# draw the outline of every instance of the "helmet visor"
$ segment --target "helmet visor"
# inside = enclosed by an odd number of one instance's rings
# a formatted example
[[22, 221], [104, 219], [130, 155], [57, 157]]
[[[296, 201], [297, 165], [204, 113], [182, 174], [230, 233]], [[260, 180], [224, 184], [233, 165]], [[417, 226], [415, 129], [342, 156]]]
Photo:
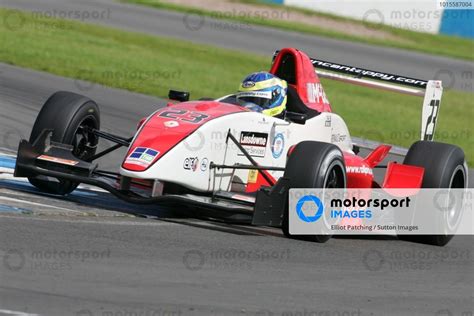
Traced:
[[272, 99], [272, 95], [270, 91], [253, 91], [249, 92], [241, 92], [236, 95], [237, 99], [239, 103], [239, 104], [243, 105], [247, 103], [251, 103], [256, 105], [264, 109], [268, 109], [270, 107]]

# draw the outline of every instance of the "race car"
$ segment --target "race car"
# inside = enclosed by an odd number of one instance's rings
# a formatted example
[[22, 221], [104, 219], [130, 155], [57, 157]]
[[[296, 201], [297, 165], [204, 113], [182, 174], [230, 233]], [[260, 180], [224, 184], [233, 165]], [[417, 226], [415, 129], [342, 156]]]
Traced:
[[[203, 99], [189, 102], [189, 92], [170, 91], [169, 98], [174, 100], [141, 120], [132, 137], [121, 137], [100, 130], [100, 114], [98, 105], [87, 97], [70, 92], [57, 92], [46, 101], [37, 117], [29, 139], [20, 141], [15, 172], [15, 177], [27, 177], [32, 185], [43, 191], [62, 195], [69, 194], [81, 183], [97, 186], [130, 203], [165, 205], [181, 204], [191, 206], [201, 215], [257, 225], [281, 227], [286, 237], [301, 238], [290, 234], [288, 227], [288, 196], [290, 188], [467, 188], [467, 168], [463, 150], [456, 146], [433, 141], [442, 93], [442, 81], [427, 81], [348, 66], [310, 58], [303, 52], [293, 48], [285, 48], [275, 53], [270, 73], [286, 81], [288, 85], [286, 112], [284, 117], [277, 118], [247, 109], [238, 103], [234, 93], [218, 99]], [[320, 77], [423, 97], [421, 139], [409, 148], [403, 163], [390, 162], [385, 165], [380, 165], [392, 150], [392, 146], [380, 144], [364, 157], [359, 155], [361, 144], [354, 143], [343, 119], [333, 111], [320, 81]], [[94, 161], [125, 145], [128, 150], [117, 173], [100, 170]], [[445, 235], [398, 236], [402, 239], [444, 246], [452, 237], [452, 231], [447, 231]], [[117, 143], [108, 149], [96, 152], [100, 138]], [[384, 181], [378, 183], [374, 179], [373, 168], [385, 169]], [[314, 234], [303, 238], [325, 243], [331, 236]], [[459, 215], [440, 219], [451, 222], [454, 231]]]

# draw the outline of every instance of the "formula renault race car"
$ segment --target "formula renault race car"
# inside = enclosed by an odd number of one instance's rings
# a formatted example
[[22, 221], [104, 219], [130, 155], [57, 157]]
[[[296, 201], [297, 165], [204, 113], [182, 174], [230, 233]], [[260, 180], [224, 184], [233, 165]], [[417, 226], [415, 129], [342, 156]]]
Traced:
[[[291, 236], [288, 227], [288, 195], [291, 188], [467, 188], [467, 168], [463, 150], [453, 145], [433, 142], [433, 138], [442, 94], [442, 81], [426, 81], [313, 59], [297, 49], [285, 48], [275, 54], [270, 73], [288, 82], [287, 110], [284, 118], [271, 117], [238, 105], [235, 95], [229, 95], [216, 100], [206, 99], [190, 101], [188, 92], [170, 91], [169, 98], [177, 102], [171, 102], [140, 121], [134, 136], [125, 138], [101, 131], [98, 105], [87, 97], [69, 92], [58, 92], [52, 95], [43, 106], [33, 127], [29, 140], [22, 140], [19, 146], [15, 176], [28, 178], [31, 184], [43, 191], [62, 195], [70, 193], [81, 183], [97, 186], [128, 202], [140, 204], [173, 205], [178, 204], [192, 206], [199, 214], [257, 225], [281, 227], [285, 236], [297, 238], [302, 236]], [[424, 97], [422, 112], [421, 139], [409, 148], [403, 163], [380, 164], [393, 149], [388, 145], [373, 146], [370, 153], [364, 157], [357, 155], [363, 145], [353, 142], [343, 118], [333, 113], [319, 77], [332, 79], [363, 86]], [[123, 146], [129, 148], [118, 173], [102, 171], [93, 161]], [[453, 236], [448, 232], [444, 235], [399, 236], [404, 239], [444, 246]], [[115, 142], [114, 146], [101, 152], [95, 152], [100, 138]], [[384, 180], [378, 183], [374, 180], [373, 168], [385, 169]], [[316, 235], [303, 237], [319, 242], [327, 241], [331, 236]]]

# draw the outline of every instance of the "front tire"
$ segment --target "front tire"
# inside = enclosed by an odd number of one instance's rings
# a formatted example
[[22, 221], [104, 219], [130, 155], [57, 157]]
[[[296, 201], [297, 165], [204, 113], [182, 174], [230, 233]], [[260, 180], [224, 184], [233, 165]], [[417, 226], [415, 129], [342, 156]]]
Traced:
[[[95, 102], [84, 96], [70, 92], [61, 91], [55, 93], [46, 101], [38, 115], [33, 127], [29, 140], [32, 144], [45, 129], [53, 130], [51, 141], [72, 145], [74, 147], [73, 151], [73, 155], [79, 159], [86, 160], [95, 154], [98, 142], [98, 138], [91, 133], [87, 132], [87, 128], [100, 129], [100, 114], [98, 106]], [[42, 176], [28, 177], [29, 182], [40, 190], [49, 193], [63, 195], [70, 193], [79, 185], [79, 183], [67, 180], [53, 179]]]
[[[289, 179], [289, 188], [346, 188], [346, 182], [345, 165], [342, 152], [337, 146], [327, 143], [312, 141], [305, 141], [296, 145], [288, 159], [285, 170], [284, 177]], [[291, 235], [289, 232], [289, 205], [286, 203], [283, 215], [282, 230], [285, 236], [291, 238], [308, 240], [323, 243], [330, 239], [332, 235]]]
[[[425, 141], [418, 141], [411, 146], [404, 160], [404, 164], [422, 167], [425, 169], [422, 185], [422, 188], [430, 189], [435, 188], [462, 189], [467, 187], [468, 179], [468, 171], [464, 153], [462, 149], [454, 145]], [[450, 231], [443, 235], [398, 235], [399, 239], [414, 242], [440, 246], [444, 246], [453, 238], [453, 234], [459, 225], [460, 217], [460, 213], [455, 210], [452, 212], [436, 212], [433, 214], [437, 223], [440, 227], [450, 227]]]

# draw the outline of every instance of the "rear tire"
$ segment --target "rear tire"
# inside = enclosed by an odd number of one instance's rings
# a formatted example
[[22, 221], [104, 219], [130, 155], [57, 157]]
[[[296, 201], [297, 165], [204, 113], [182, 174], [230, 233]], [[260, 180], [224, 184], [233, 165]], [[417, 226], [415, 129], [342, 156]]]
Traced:
[[[305, 141], [296, 145], [287, 162], [284, 177], [289, 179], [289, 188], [346, 188], [346, 182], [345, 165], [343, 155], [340, 149], [333, 144], [313, 141]], [[283, 215], [282, 230], [285, 236], [291, 238], [308, 240], [323, 243], [330, 239], [331, 235], [291, 235], [289, 232], [289, 205], [286, 203]]]
[[[53, 130], [51, 141], [72, 145], [74, 146], [73, 155], [79, 159], [86, 160], [95, 154], [98, 142], [98, 138], [94, 135], [83, 131], [81, 127], [90, 127], [96, 129], [100, 129], [100, 114], [99, 109], [96, 103], [90, 99], [84, 96], [70, 92], [59, 91], [55, 93], [46, 101], [38, 115], [33, 127], [29, 140], [32, 144], [45, 129], [49, 129]], [[67, 180], [57, 180], [42, 176], [28, 178], [29, 182], [40, 190], [49, 193], [63, 195], [67, 194], [73, 191], [80, 183]]]
[[[422, 167], [425, 169], [422, 185], [422, 188], [449, 188], [458, 189], [467, 187], [468, 179], [467, 166], [464, 153], [462, 149], [454, 145], [425, 141], [418, 141], [411, 146], [404, 160], [404, 164]], [[399, 239], [414, 242], [440, 246], [445, 246], [453, 237], [452, 233], [444, 235], [398, 235]], [[437, 216], [436, 221], [441, 225], [445, 226], [447, 220], [452, 231], [456, 230], [459, 224], [460, 219], [459, 214], [442, 212], [436, 212], [432, 215]]]

